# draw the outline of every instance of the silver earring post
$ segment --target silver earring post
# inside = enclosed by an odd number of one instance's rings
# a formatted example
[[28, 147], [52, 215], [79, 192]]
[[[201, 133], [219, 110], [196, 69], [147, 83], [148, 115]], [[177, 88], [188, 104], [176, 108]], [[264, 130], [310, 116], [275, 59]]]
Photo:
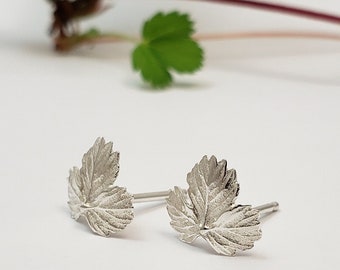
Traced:
[[[168, 191], [163, 191], [153, 192], [143, 193], [133, 194], [133, 202], [136, 203], [152, 202], [157, 201], [165, 201], [169, 197], [171, 190], [166, 190]], [[279, 203], [277, 202], [272, 202], [254, 207], [253, 208], [259, 211], [260, 214], [265, 214], [275, 212], [279, 210]]]
[[254, 207], [254, 209], [256, 209], [258, 210], [260, 214], [265, 214], [275, 212], [279, 210], [279, 203], [277, 202], [270, 202], [272, 203], [268, 203]]
[[168, 191], [163, 191], [153, 192], [143, 193], [133, 194], [133, 202], [136, 203], [150, 202], [157, 201], [164, 201], [168, 198], [171, 191], [172, 190], [166, 190]]

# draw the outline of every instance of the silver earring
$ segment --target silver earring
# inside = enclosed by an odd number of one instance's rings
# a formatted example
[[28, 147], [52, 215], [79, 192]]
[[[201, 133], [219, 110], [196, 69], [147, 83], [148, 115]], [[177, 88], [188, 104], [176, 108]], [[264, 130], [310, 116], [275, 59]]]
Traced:
[[104, 138], [98, 138], [94, 144], [83, 157], [81, 169], [74, 167], [70, 171], [68, 182], [68, 192], [69, 200], [68, 204], [70, 208], [72, 218], [77, 220], [81, 217], [85, 218], [92, 231], [102, 236], [108, 236], [125, 228], [133, 219], [132, 195], [127, 192], [125, 188], [113, 185], [119, 173], [119, 153], [111, 151], [113, 146], [111, 142], [105, 143]]
[[192, 243], [196, 238], [200, 237], [204, 238], [217, 253], [230, 256], [235, 255], [236, 251], [240, 250], [244, 251], [253, 247], [255, 241], [261, 239], [261, 234], [259, 218], [260, 213], [265, 213], [277, 211], [279, 206], [277, 202], [267, 204], [253, 208], [249, 205], [235, 205], [235, 200], [239, 192], [239, 185], [237, 181], [236, 172], [234, 169], [227, 170], [227, 162], [224, 160], [219, 161], [213, 156], [209, 159], [205, 155], [200, 162], [194, 166], [192, 170], [187, 176], [187, 181], [190, 186], [187, 191], [176, 186], [170, 193], [167, 203], [167, 208], [171, 221], [171, 226], [180, 233], [180, 240], [187, 243]]
[[169, 196], [169, 191], [137, 194], [133, 195], [128, 193], [125, 187], [114, 186], [119, 170], [119, 152], [113, 152], [113, 146], [112, 142], [105, 143], [104, 138], [98, 138], [93, 145], [83, 157], [81, 169], [74, 167], [70, 170], [70, 174], [68, 180], [68, 193], [69, 199], [68, 204], [70, 208], [72, 218], [77, 220], [81, 217], [85, 218], [92, 231], [99, 235], [107, 237], [124, 229], [132, 220], [134, 216], [133, 211], [133, 202], [142, 202], [163, 199]]

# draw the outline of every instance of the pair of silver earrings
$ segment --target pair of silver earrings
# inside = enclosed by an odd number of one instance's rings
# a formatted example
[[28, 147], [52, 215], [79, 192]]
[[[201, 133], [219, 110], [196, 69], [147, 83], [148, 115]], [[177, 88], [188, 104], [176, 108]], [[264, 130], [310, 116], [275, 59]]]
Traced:
[[102, 236], [107, 237], [124, 229], [132, 220], [134, 216], [133, 209], [133, 202], [138, 202], [159, 199], [166, 200], [168, 213], [171, 219], [170, 225], [180, 233], [180, 240], [187, 243], [191, 243], [198, 237], [204, 238], [217, 253], [230, 256], [235, 255], [237, 250], [246, 250], [253, 247], [255, 241], [261, 239], [260, 221], [259, 223], [260, 214], [278, 211], [278, 202], [272, 202], [255, 208], [248, 205], [236, 205], [235, 200], [239, 192], [239, 186], [234, 168], [227, 170], [227, 162], [223, 160], [219, 161], [213, 156], [209, 159], [205, 155], [193, 168], [187, 175], [187, 181], [189, 186], [187, 190], [177, 187], [170, 191], [145, 193], [130, 195], [125, 188], [113, 185], [119, 173], [119, 152], [114, 152], [112, 142], [105, 143], [104, 138], [98, 138], [93, 145], [83, 157], [81, 169], [74, 167], [70, 171], [68, 182], [69, 205], [72, 218], [77, 220], [81, 217], [85, 218], [92, 231]]

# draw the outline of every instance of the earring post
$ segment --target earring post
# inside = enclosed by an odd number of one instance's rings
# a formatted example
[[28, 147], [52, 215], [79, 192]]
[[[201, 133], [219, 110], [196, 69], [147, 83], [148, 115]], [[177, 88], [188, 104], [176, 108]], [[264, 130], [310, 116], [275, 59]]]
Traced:
[[161, 191], [155, 192], [143, 193], [133, 194], [134, 202], [135, 203], [147, 202], [158, 201], [162, 201], [168, 198], [171, 190], [166, 190], [168, 191]]
[[[135, 203], [149, 202], [158, 201], [162, 201], [168, 198], [171, 191], [172, 190], [168, 190], [166, 191], [162, 191], [143, 193], [133, 194], [134, 202]], [[271, 202], [266, 204], [265, 204], [254, 207], [254, 209], [256, 209], [262, 214], [264, 214], [278, 211], [279, 209], [279, 203], [277, 202]]]
[[261, 214], [265, 214], [278, 211], [279, 209], [279, 203], [277, 202], [273, 202], [269, 203], [254, 207], [254, 209], [257, 209], [260, 213]]

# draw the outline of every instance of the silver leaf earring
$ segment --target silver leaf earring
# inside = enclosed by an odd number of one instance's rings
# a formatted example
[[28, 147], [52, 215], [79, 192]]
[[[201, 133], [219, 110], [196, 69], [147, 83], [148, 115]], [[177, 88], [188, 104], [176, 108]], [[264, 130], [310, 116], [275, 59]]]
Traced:
[[260, 213], [266, 213], [277, 211], [279, 206], [277, 202], [267, 204], [253, 208], [249, 205], [235, 205], [235, 200], [239, 192], [239, 185], [237, 181], [236, 172], [234, 169], [227, 170], [227, 162], [224, 160], [219, 161], [213, 156], [209, 159], [205, 155], [200, 162], [194, 166], [192, 170], [187, 176], [187, 180], [189, 187], [187, 191], [176, 186], [170, 193], [167, 203], [167, 208], [171, 221], [171, 226], [180, 233], [180, 240], [187, 243], [192, 243], [196, 238], [201, 237], [206, 240], [215, 251], [220, 254], [231, 256], [235, 255], [236, 251], [241, 250], [243, 251], [254, 247], [254, 241], [261, 239], [261, 234], [259, 218]]
[[72, 218], [77, 220], [81, 217], [85, 218], [92, 231], [102, 236], [108, 237], [112, 234], [123, 230], [132, 220], [134, 216], [133, 211], [133, 202], [140, 202], [157, 200], [167, 198], [170, 191], [137, 194], [133, 195], [128, 193], [125, 187], [114, 186], [114, 184], [119, 172], [119, 152], [113, 152], [113, 146], [112, 142], [105, 143], [104, 138], [98, 138], [93, 145], [83, 157], [81, 169], [74, 167], [70, 170], [70, 174], [68, 180], [68, 193], [69, 199], [68, 204], [70, 208]]
[[85, 218], [92, 231], [102, 236], [108, 236], [125, 228], [133, 219], [132, 195], [129, 194], [125, 188], [113, 185], [119, 173], [119, 153], [111, 151], [113, 146], [111, 142], [105, 143], [104, 138], [98, 138], [94, 144], [83, 157], [81, 169], [74, 167], [70, 170], [68, 190], [69, 201], [68, 204], [70, 208], [72, 218], [77, 220], [81, 217]]

